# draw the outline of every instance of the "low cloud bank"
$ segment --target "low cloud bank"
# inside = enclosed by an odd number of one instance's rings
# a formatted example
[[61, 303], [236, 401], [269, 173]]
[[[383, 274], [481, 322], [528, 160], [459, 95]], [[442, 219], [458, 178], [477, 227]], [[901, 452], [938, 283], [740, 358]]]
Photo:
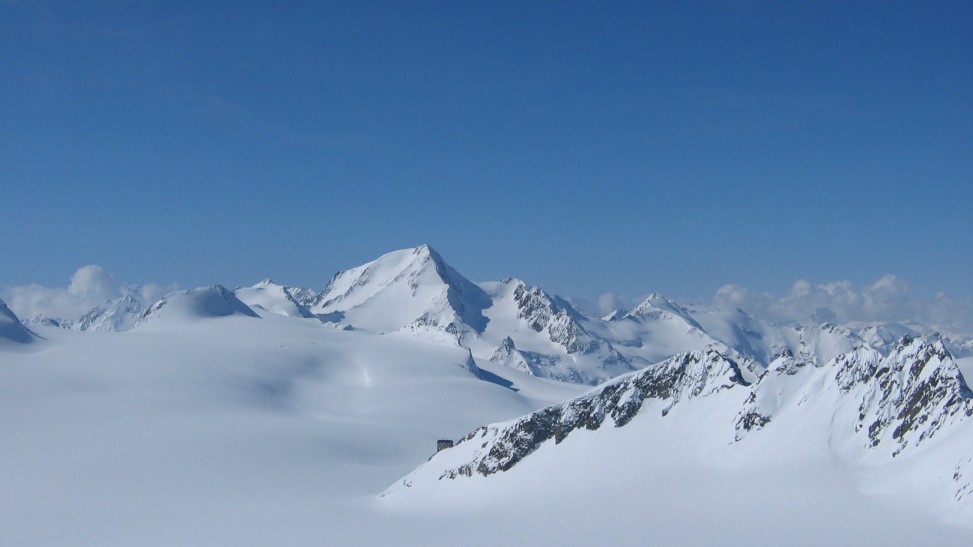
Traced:
[[751, 315], [777, 322], [818, 323], [826, 322], [845, 323], [893, 322], [918, 323], [951, 335], [973, 335], [973, 301], [953, 298], [943, 293], [930, 298], [916, 297], [906, 281], [893, 275], [885, 275], [869, 285], [857, 288], [847, 280], [817, 285], [805, 280], [796, 281], [787, 295], [780, 295], [755, 291], [736, 285], [726, 285], [718, 290], [712, 301], [715, 306], [722, 308], [739, 308]]
[[[955, 337], [973, 337], [973, 298], [960, 299], [941, 293], [929, 298], [917, 297], [906, 281], [890, 273], [865, 286], [856, 286], [848, 281], [815, 284], [802, 279], [795, 282], [788, 293], [783, 295], [757, 291], [731, 283], [721, 287], [708, 303], [720, 309], [739, 309], [756, 318], [783, 324], [818, 324], [828, 322], [843, 324], [888, 323], [911, 323]], [[572, 302], [594, 315], [603, 316], [617, 310], [629, 310], [644, 298], [633, 298], [608, 291], [595, 299], [571, 298]]]
[[155, 283], [137, 285], [117, 283], [112, 275], [97, 265], [88, 265], [78, 269], [72, 276], [67, 287], [48, 287], [36, 284], [8, 287], [0, 291], [0, 296], [21, 320], [25, 320], [41, 315], [73, 320], [79, 319], [84, 313], [108, 300], [130, 295], [144, 304], [151, 304], [179, 287], [175, 284], [162, 285]]

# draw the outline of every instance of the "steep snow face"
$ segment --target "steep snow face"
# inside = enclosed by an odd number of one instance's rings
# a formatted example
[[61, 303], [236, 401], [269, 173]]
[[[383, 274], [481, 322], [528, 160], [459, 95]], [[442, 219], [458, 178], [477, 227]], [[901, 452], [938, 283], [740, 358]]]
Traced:
[[[647, 369], [618, 378], [587, 394], [563, 404], [554, 405], [508, 423], [485, 426], [471, 432], [458, 443], [457, 450], [467, 453], [468, 460], [459, 466], [445, 469], [438, 478], [454, 478], [458, 476], [489, 475], [510, 469], [550, 439], [557, 445], [578, 429], [596, 430], [609, 421], [613, 427], [624, 427], [640, 412], [645, 401], [651, 398], [660, 402], [662, 416], [666, 416], [679, 403], [710, 396], [735, 387], [747, 385], [737, 364], [720, 353], [713, 351], [698, 351], [677, 356]], [[411, 482], [407, 476], [403, 484]]]
[[215, 285], [191, 290], [179, 291], [171, 293], [149, 308], [141, 318], [140, 323], [162, 319], [169, 320], [193, 320], [238, 315], [250, 317], [259, 317], [254, 311], [236, 297], [231, 291], [220, 285]]
[[389, 253], [370, 263], [336, 274], [311, 308], [311, 313], [360, 329], [376, 332], [390, 332], [413, 326], [439, 327], [459, 337], [464, 332], [483, 332], [487, 322], [481, 311], [489, 305], [489, 301], [482, 289], [466, 279], [442, 260], [438, 253], [425, 244], [415, 248]]
[[[295, 298], [289, 288], [275, 283], [268, 278], [250, 287], [239, 288], [233, 291], [235, 296], [241, 301], [252, 308], [258, 306], [266, 311], [280, 315], [306, 318], [313, 317], [308, 309]], [[298, 290], [297, 295], [307, 296]]]
[[116, 332], [127, 331], [135, 326], [145, 311], [145, 307], [131, 296], [126, 296], [106, 302], [92, 309], [70, 327], [76, 330], [89, 331], [105, 331]]
[[33, 342], [35, 337], [23, 324], [15, 314], [7, 307], [6, 303], [0, 300], [0, 344], [8, 343], [27, 344]]

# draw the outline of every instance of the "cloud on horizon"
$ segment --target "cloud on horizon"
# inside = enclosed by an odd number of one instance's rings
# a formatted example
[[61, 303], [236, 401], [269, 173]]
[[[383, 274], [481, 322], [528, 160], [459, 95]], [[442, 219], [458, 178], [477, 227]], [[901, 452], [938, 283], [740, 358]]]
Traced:
[[804, 279], [797, 280], [786, 295], [752, 291], [744, 287], [731, 284], [721, 287], [712, 300], [713, 305], [726, 309], [739, 308], [751, 315], [775, 322], [819, 323], [826, 322], [845, 323], [890, 322], [917, 323], [950, 334], [970, 335], [973, 331], [973, 301], [955, 299], [941, 292], [932, 298], [922, 298], [915, 296], [909, 284], [899, 277], [889, 274], [866, 286], [856, 288], [850, 281], [840, 281], [816, 285]]
[[[847, 280], [818, 284], [802, 279], [795, 281], [788, 293], [783, 295], [752, 290], [735, 284], [727, 284], [719, 289], [708, 303], [720, 309], [739, 309], [756, 318], [778, 323], [816, 324], [831, 322], [840, 324], [859, 323], [916, 323], [951, 336], [973, 336], [973, 299], [957, 299], [941, 293], [929, 298], [918, 297], [904, 279], [888, 274], [865, 286], [856, 286]], [[642, 298], [632, 298], [612, 292], [607, 292], [594, 299], [569, 299], [599, 317], [620, 309], [627, 310], [641, 302]]]
[[80, 268], [73, 274], [67, 287], [48, 287], [37, 284], [7, 287], [0, 291], [0, 296], [21, 320], [28, 320], [40, 315], [76, 320], [88, 311], [106, 301], [125, 296], [131, 296], [144, 304], [151, 304], [179, 287], [175, 284], [162, 285], [151, 282], [143, 285], [120, 284], [115, 281], [114, 276], [97, 265], [88, 265]]

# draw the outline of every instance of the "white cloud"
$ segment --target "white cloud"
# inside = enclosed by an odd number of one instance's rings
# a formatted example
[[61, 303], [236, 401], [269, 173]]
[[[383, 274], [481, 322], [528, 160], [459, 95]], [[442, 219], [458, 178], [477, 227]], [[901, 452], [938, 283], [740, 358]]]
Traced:
[[176, 284], [164, 285], [149, 283], [141, 286], [116, 283], [113, 276], [98, 265], [88, 265], [80, 268], [73, 274], [67, 287], [47, 287], [37, 284], [9, 287], [0, 291], [2, 298], [18, 317], [24, 320], [43, 315], [75, 320], [94, 307], [108, 300], [129, 295], [145, 304], [153, 303], [169, 292], [178, 289]]
[[565, 298], [573, 305], [591, 316], [602, 317], [618, 310], [628, 310], [638, 303], [638, 300], [613, 292], [606, 292], [594, 299], [582, 297], [577, 297], [569, 296]]
[[116, 285], [113, 276], [97, 265], [88, 265], [78, 269], [71, 278], [70, 283], [67, 289], [70, 294], [85, 298], [98, 298], [104, 300], [112, 296], [116, 290]]
[[803, 279], [796, 281], [786, 295], [758, 292], [736, 285], [727, 285], [719, 289], [713, 299], [713, 304], [722, 308], [739, 308], [751, 315], [782, 323], [863, 322], [917, 322], [949, 334], [967, 336], [973, 334], [973, 302], [954, 299], [942, 293], [932, 298], [917, 298], [906, 281], [890, 274], [862, 287], [855, 287], [850, 281], [839, 281], [817, 285]]

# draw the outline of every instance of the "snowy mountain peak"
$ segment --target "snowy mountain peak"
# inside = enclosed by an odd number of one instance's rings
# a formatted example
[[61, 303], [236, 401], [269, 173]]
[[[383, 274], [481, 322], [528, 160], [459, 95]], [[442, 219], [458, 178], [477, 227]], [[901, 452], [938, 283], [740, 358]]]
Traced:
[[519, 315], [533, 331], [540, 333], [546, 333], [551, 341], [564, 347], [568, 353], [584, 352], [590, 348], [589, 335], [577, 321], [572, 309], [560, 305], [551, 297], [539, 287], [529, 286], [521, 280], [513, 280], [515, 288], [513, 294], [518, 307]]
[[136, 325], [145, 310], [144, 306], [131, 296], [127, 295], [116, 299], [108, 301], [92, 309], [83, 316], [71, 327], [76, 330], [89, 331], [106, 331], [117, 332], [129, 330]]
[[313, 316], [306, 306], [297, 301], [287, 287], [274, 283], [271, 279], [267, 278], [250, 287], [242, 287], [233, 291], [235, 296], [248, 306], [260, 308], [279, 315], [308, 318]]
[[467, 331], [482, 332], [487, 322], [481, 311], [491, 304], [482, 289], [468, 280], [446, 263], [438, 253], [426, 244], [414, 248], [392, 252], [364, 265], [337, 273], [311, 308], [312, 312], [357, 328], [379, 332], [389, 332], [408, 327], [420, 331], [427, 327], [446, 329], [458, 336]]
[[0, 300], [0, 343], [7, 341], [24, 344], [34, 342], [35, 336], [19, 319], [3, 300]]
[[179, 291], [171, 293], [149, 308], [143, 315], [140, 322], [164, 318], [174, 318], [189, 320], [240, 315], [250, 317], [259, 317], [254, 311], [236, 297], [233, 292], [220, 285], [214, 285], [190, 290]]
[[669, 300], [655, 291], [647, 297], [638, 305], [629, 312], [625, 317], [638, 318], [659, 318], [666, 319], [672, 316], [679, 317], [692, 327], [701, 331], [703, 330], [699, 323], [694, 319], [688, 310]]
[[882, 443], [895, 447], [894, 455], [911, 446], [918, 446], [945, 426], [973, 416], [973, 395], [955, 362], [941, 341], [904, 336], [891, 354], [877, 365], [863, 402], [861, 423], [868, 423], [868, 437], [872, 447]]
[[492, 355], [489, 360], [520, 371], [531, 376], [538, 375], [536, 369], [524, 354], [516, 348], [514, 342], [511, 337], [507, 336], [502, 340], [500, 345]]
[[954, 426], [973, 415], [973, 395], [952, 357], [940, 341], [906, 336], [901, 339], [890, 354], [884, 357], [876, 350], [863, 344], [852, 351], [839, 355], [823, 367], [806, 366], [792, 357], [782, 357], [773, 363], [755, 386], [736, 422], [738, 441], [750, 431], [760, 429], [775, 421], [783, 411], [816, 399], [834, 414], [830, 421], [833, 439], [843, 439], [855, 453], [863, 449], [878, 449], [880, 453], [895, 456], [907, 449], [911, 450], [925, 443], [942, 429]]

